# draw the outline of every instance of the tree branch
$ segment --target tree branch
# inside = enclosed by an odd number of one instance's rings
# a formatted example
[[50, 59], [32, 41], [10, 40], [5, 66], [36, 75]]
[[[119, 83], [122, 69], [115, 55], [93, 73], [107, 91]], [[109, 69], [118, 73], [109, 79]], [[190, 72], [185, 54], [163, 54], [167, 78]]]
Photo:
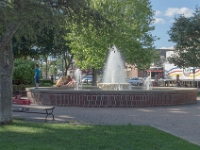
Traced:
[[5, 34], [0, 42], [0, 53], [2, 53], [4, 48], [2, 47], [5, 47], [9, 42], [12, 38], [15, 33], [19, 27], [20, 25], [20, 23], [14, 23], [9, 27], [8, 28]]

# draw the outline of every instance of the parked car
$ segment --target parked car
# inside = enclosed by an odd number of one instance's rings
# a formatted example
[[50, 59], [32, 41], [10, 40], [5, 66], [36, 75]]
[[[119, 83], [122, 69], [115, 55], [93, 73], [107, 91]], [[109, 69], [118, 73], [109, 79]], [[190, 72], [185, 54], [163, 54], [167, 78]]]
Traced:
[[144, 82], [144, 79], [142, 78], [137, 77], [129, 79], [128, 83], [130, 83], [132, 85], [138, 86], [142, 86]]
[[82, 83], [92, 83], [93, 80], [92, 75], [87, 75], [86, 77], [85, 75], [82, 79]]
[[125, 78], [126, 82], [130, 82], [128, 81], [132, 78], [126, 78], [126, 80]]

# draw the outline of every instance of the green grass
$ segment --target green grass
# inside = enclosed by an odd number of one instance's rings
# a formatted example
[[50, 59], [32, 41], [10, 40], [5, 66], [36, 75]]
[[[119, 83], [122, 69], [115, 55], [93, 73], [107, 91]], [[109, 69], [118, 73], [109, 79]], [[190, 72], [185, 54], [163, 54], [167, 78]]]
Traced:
[[184, 140], [169, 134], [156, 129], [149, 126], [117, 125], [82, 125], [63, 123], [37, 123], [22, 121], [24, 120], [15, 119], [11, 125], [0, 126], [0, 149], [3, 150], [199, 150], [200, 148], [199, 146], [190, 143]]

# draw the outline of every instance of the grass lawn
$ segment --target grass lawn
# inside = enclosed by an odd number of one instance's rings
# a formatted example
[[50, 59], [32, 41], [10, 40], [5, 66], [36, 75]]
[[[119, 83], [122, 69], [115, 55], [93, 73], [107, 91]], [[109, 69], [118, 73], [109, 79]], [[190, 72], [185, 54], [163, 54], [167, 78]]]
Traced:
[[200, 146], [195, 145], [188, 142], [179, 138], [169, 134], [156, 129], [149, 126], [117, 125], [82, 125], [63, 123], [36, 123], [24, 121], [19, 119], [15, 119], [11, 125], [0, 126], [0, 149], [3, 150], [199, 150]]

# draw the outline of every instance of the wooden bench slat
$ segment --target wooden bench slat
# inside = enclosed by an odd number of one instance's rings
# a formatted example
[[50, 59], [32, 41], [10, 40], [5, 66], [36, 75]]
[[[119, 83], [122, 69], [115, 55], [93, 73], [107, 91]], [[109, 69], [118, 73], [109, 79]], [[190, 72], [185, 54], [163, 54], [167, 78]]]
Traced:
[[[32, 104], [30, 105], [22, 105], [12, 104], [12, 107], [15, 108], [22, 108], [22, 111], [20, 112], [33, 113], [46, 114], [45, 121], [49, 115], [52, 115], [54, 121], [53, 109], [54, 111], [55, 106], [51, 106], [37, 105]], [[24, 109], [28, 109], [26, 110], [31, 109], [45, 110], [45, 113], [38, 112], [34, 112], [30, 111], [31, 112], [27, 111], [24, 111]]]
[[34, 104], [28, 105], [22, 105], [12, 104], [13, 107], [17, 108], [21, 107], [19, 108], [28, 108], [37, 109], [44, 110], [48, 109], [46, 110], [50, 109], [54, 109], [55, 107], [54, 106], [50, 106], [38, 105], [32, 105]]

